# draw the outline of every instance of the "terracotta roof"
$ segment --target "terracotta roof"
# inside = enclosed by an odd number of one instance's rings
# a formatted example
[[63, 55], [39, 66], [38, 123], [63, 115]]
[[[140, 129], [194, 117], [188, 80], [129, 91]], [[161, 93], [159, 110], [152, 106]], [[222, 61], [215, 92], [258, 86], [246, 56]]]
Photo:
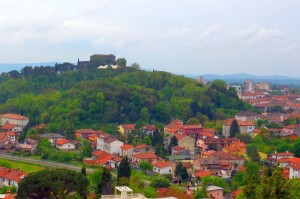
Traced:
[[7, 132], [5, 133], [9, 136], [15, 136], [17, 134], [15, 132], [9, 131], [11, 132]]
[[183, 167], [188, 168], [192, 168], [193, 166], [191, 162], [182, 162], [183, 166]]
[[202, 154], [208, 156], [209, 156], [217, 151], [213, 150], [210, 150], [208, 151], [203, 151]]
[[139, 150], [149, 147], [149, 146], [145, 144], [141, 144], [134, 147], [134, 148], [138, 150]]
[[[182, 140], [183, 138], [187, 137], [187, 135], [177, 134], [173, 135], [176, 137], [178, 141]], [[171, 139], [173, 136], [170, 136]]]
[[4, 143], [9, 141], [9, 139], [6, 133], [0, 133], [0, 143]]
[[132, 157], [140, 159], [157, 159], [157, 156], [152, 152], [140, 152], [142, 153], [138, 153], [132, 154]]
[[120, 148], [124, 150], [128, 150], [133, 148], [133, 146], [128, 144], [126, 144], [120, 147]]
[[105, 151], [99, 150], [95, 150], [97, 151], [92, 152], [92, 156], [95, 156], [100, 158], [100, 159], [110, 155], [112, 154], [106, 153]]
[[18, 125], [14, 124], [12, 124], [8, 123], [4, 125], [3, 124], [2, 129], [7, 130], [7, 131], [12, 129]]
[[[239, 126], [254, 126], [254, 123], [251, 121], [247, 121], [235, 120], [237, 121]], [[231, 124], [234, 119], [235, 118], [230, 118], [226, 120], [224, 120], [224, 125], [229, 126], [231, 126]]]
[[192, 199], [193, 197], [189, 195], [188, 195], [181, 190], [180, 189], [170, 188], [158, 188], [157, 191], [157, 197], [161, 198], [168, 197], [174, 197], [178, 199]]
[[237, 113], [234, 115], [243, 116], [251, 116], [256, 115], [256, 113], [249, 111], [244, 111]]
[[146, 125], [142, 127], [144, 128], [143, 129], [147, 131], [153, 131], [157, 128], [153, 125]]
[[110, 137], [108, 137], [105, 141], [105, 143], [111, 143], [115, 141], [117, 141], [117, 139]]
[[194, 176], [202, 178], [208, 176], [212, 175], [211, 174], [211, 172], [209, 171], [199, 171], [195, 173], [194, 172]]
[[290, 165], [293, 169], [298, 170], [300, 170], [300, 163], [291, 163]]
[[7, 179], [14, 181], [18, 183], [25, 177], [28, 175], [28, 174], [22, 171], [18, 170], [11, 170], [10, 172], [2, 176], [2, 178]]
[[94, 133], [93, 129], [80, 129], [75, 131], [77, 132], [75, 133], [86, 134], [90, 134]]
[[273, 156], [292, 156], [295, 154], [288, 152], [282, 152], [280, 153], [276, 153], [270, 154]]
[[171, 163], [170, 162], [160, 161], [162, 162], [157, 162], [153, 164], [154, 167], [161, 168], [170, 167], [171, 165]]
[[123, 127], [125, 131], [131, 131], [135, 129], [135, 124], [121, 124], [123, 125], [119, 125]]
[[55, 143], [57, 145], [63, 145], [67, 143], [70, 143], [70, 140], [62, 139], [58, 140], [56, 140]]
[[18, 120], [22, 120], [29, 119], [27, 117], [16, 114], [6, 113], [8, 114], [4, 114], [0, 115], [0, 117], [12, 119]]
[[181, 151], [185, 149], [185, 148], [178, 146], [173, 146], [173, 150], [177, 151]]
[[111, 135], [107, 133], [106, 133], [99, 135], [99, 139], [100, 138], [104, 139], [110, 137]]

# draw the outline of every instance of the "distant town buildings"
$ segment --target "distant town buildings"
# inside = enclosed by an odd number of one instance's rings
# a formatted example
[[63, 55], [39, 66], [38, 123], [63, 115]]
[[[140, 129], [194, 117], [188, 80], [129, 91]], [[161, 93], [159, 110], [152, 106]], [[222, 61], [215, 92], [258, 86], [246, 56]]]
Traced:
[[244, 83], [244, 91], [246, 92], [250, 92], [254, 90], [254, 88], [253, 81], [251, 80], [245, 80]]

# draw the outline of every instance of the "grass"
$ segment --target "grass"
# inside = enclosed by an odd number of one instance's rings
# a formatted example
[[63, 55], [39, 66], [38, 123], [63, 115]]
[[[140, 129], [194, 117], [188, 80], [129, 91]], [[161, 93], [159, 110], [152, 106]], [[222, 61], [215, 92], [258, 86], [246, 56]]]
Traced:
[[22, 162], [16, 161], [7, 160], [3, 159], [0, 159], [0, 165], [3, 166], [4, 166], [14, 169], [20, 168], [23, 171], [27, 173], [30, 173], [45, 169], [46, 168], [40, 165], [29, 163]]
[[151, 181], [154, 177], [155, 176], [150, 176], [146, 174], [136, 170], [132, 169], [131, 172], [131, 176], [135, 176], [140, 178], [141, 179], [145, 179]]

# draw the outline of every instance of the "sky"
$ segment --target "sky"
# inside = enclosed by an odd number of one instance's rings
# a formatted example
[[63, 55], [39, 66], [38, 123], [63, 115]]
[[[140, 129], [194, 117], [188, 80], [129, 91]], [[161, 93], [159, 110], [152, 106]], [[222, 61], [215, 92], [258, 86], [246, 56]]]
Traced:
[[88, 61], [91, 54], [114, 54], [120, 58], [125, 57], [129, 65], [137, 61], [143, 68], [166, 71], [174, 73], [199, 75], [206, 74], [222, 74], [245, 73], [259, 75], [284, 75], [296, 77], [300, 77], [300, 27], [299, 23], [300, 15], [299, 9], [300, 5], [300, 0], [175, 0], [56, 0], [0, 0], [0, 63], [26, 63], [56, 61], [76, 63], [78, 58]]

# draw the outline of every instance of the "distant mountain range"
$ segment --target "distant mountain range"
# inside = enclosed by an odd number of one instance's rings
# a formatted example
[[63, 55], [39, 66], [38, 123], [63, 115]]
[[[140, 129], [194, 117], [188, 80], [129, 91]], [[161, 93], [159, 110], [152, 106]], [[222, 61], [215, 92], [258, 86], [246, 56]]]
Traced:
[[[291, 85], [300, 86], [300, 77], [293, 77], [278, 75], [264, 76], [252, 75], [243, 73], [240, 73], [236, 74], [223, 75], [211, 74], [205, 74], [201, 76], [203, 76], [205, 81], [212, 81], [218, 79], [225, 81], [225, 82], [233, 84], [234, 83], [240, 84], [244, 82], [245, 80], [249, 79], [254, 81], [255, 82], [260, 82], [264, 81], [268, 82], [272, 84], [276, 84]], [[199, 76], [189, 75], [185, 75], [192, 78], [199, 78]]]
[[60, 62], [40, 62], [36, 63], [24, 63], [10, 64], [0, 63], [0, 70], [1, 74], [3, 72], [8, 72], [14, 70], [21, 70], [23, 67], [28, 66], [53, 66], [57, 63], [62, 63]]

